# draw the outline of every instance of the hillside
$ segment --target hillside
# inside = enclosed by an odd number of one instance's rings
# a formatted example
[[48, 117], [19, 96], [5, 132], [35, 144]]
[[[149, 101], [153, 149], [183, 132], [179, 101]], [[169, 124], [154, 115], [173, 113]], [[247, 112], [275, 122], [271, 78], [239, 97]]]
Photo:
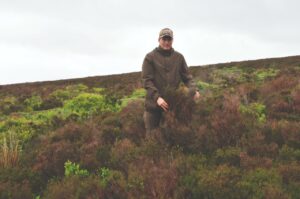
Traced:
[[159, 129], [154, 132], [152, 137], [146, 140], [143, 118], [145, 90], [142, 88], [140, 72], [115, 75], [99, 76], [64, 80], [0, 85], [0, 136], [1, 146], [0, 169], [0, 198], [115, 198], [119, 199], [124, 198], [136, 199], [147, 198], [234, 199], [245, 198], [300, 199], [300, 55], [291, 57], [273, 58], [190, 67], [190, 71], [201, 92], [201, 98], [195, 102], [187, 96], [183, 83], [177, 91], [169, 91], [166, 98], [171, 110], [165, 113]]

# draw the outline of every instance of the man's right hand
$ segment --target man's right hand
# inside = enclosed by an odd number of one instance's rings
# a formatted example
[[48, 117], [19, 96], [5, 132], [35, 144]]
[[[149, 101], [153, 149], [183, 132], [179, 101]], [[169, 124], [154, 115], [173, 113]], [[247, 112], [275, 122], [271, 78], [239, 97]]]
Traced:
[[158, 97], [157, 102], [158, 105], [163, 108], [164, 111], [167, 111], [169, 107], [168, 106], [168, 105], [164, 99], [160, 97]]

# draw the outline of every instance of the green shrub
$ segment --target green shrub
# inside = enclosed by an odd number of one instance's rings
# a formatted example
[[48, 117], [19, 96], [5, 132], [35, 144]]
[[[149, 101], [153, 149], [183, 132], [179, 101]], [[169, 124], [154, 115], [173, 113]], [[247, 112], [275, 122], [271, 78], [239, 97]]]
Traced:
[[206, 82], [199, 80], [198, 82], [197, 80], [197, 84], [196, 82], [198, 89], [199, 87], [199, 90], [203, 92], [209, 90], [211, 90], [219, 88], [220, 87], [214, 84], [210, 84]]
[[134, 90], [132, 94], [129, 96], [127, 96], [121, 99], [121, 105], [120, 105], [121, 107], [120, 108], [127, 106], [128, 103], [133, 100], [137, 99], [144, 98], [146, 94], [146, 90], [144, 88], [141, 88]]
[[104, 188], [106, 186], [109, 180], [109, 179], [111, 176], [112, 175], [110, 169], [105, 167], [103, 167], [99, 169], [98, 172], [98, 173], [100, 177], [101, 184]]
[[52, 121], [55, 117], [59, 118], [64, 119], [72, 113], [67, 113], [62, 111], [64, 110], [57, 108], [55, 109], [46, 110], [40, 111], [36, 111], [28, 113], [26, 112], [19, 112], [17, 117], [13, 116], [9, 117], [6, 118], [6, 120], [0, 123], [0, 132], [5, 132], [10, 130], [14, 130], [16, 133], [18, 137], [22, 142], [23, 143], [29, 140], [35, 135], [40, 132], [44, 132], [50, 130], [51, 130], [52, 125]]
[[65, 171], [65, 176], [67, 177], [72, 175], [87, 176], [89, 175], [89, 172], [85, 169], [80, 169], [80, 165], [75, 163], [73, 163], [69, 160], [67, 161], [66, 161], [64, 165]]
[[88, 87], [86, 85], [82, 84], [74, 84], [76, 85], [71, 85], [67, 86], [63, 89], [58, 89], [53, 92], [49, 95], [50, 100], [51, 98], [57, 100], [61, 102], [63, 102], [67, 100], [71, 99], [77, 96], [81, 93], [87, 91]]
[[3, 132], [5, 129], [5, 122], [4, 121], [0, 121], [0, 132]]
[[38, 110], [43, 102], [42, 98], [38, 95], [35, 95], [31, 96], [31, 97], [24, 100], [24, 102], [26, 106], [28, 111], [31, 111]]
[[67, 111], [69, 111], [76, 114], [80, 117], [83, 118], [87, 118], [94, 114], [97, 114], [109, 111], [116, 111], [116, 107], [110, 104], [105, 103], [105, 96], [98, 94], [86, 93], [82, 93], [80, 94], [74, 98], [65, 102], [63, 109]]
[[275, 77], [280, 70], [279, 69], [269, 68], [267, 69], [259, 69], [254, 72], [255, 78], [256, 80], [261, 81], [265, 80], [267, 78], [271, 77]]
[[73, 97], [72, 94], [73, 96], [72, 92], [68, 90], [59, 89], [57, 90], [56, 90], [49, 95], [49, 98], [53, 98], [62, 102], [65, 100], [70, 99]]
[[239, 109], [241, 113], [255, 117], [259, 123], [265, 123], [266, 121], [266, 107], [265, 105], [260, 103], [255, 102], [248, 105], [246, 105], [240, 104], [240, 105]]
[[[63, 107], [56, 108], [47, 110], [35, 111], [27, 113], [28, 112], [19, 112], [17, 116], [5, 117], [4, 121], [0, 122], [0, 132], [5, 132], [9, 130], [14, 130], [22, 141], [25, 142], [29, 140], [38, 133], [45, 132], [51, 130], [55, 125], [55, 121], [59, 120], [64, 121], [71, 117], [76, 116], [76, 120], [78, 118], [84, 119], [89, 117], [95, 114], [99, 114], [105, 112], [118, 110], [118, 106], [107, 101], [106, 96], [98, 94], [86, 93], [81, 93], [76, 97], [70, 100], [65, 101], [65, 103]], [[33, 105], [34, 100], [31, 101], [29, 100]]]
[[103, 93], [105, 90], [105, 88], [99, 87], [95, 87], [91, 89], [93, 90], [92, 91], [96, 93], [103, 94]]
[[78, 92], [83, 92], [87, 90], [88, 88], [87, 86], [81, 83], [77, 83], [79, 84], [69, 85], [67, 86], [66, 89], [67, 90]]
[[244, 72], [242, 67], [234, 66], [230, 66], [232, 67], [225, 67], [218, 69], [214, 70], [212, 73], [213, 82], [216, 84], [221, 86], [222, 87], [226, 87], [233, 84], [246, 82], [249, 78], [249, 74], [245, 72]]
[[0, 113], [4, 114], [8, 114], [12, 112], [17, 110], [18, 106], [19, 103], [17, 98], [13, 96], [6, 96], [1, 99], [0, 100]]

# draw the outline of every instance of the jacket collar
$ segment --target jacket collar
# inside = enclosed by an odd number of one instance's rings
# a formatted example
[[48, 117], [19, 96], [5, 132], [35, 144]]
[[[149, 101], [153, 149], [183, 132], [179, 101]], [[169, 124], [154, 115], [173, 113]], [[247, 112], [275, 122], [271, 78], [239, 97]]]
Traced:
[[155, 48], [156, 50], [164, 56], [169, 56], [174, 52], [174, 48], [172, 47], [171, 49], [167, 50], [166, 50], [162, 48], [161, 48], [160, 44], [159, 46]]

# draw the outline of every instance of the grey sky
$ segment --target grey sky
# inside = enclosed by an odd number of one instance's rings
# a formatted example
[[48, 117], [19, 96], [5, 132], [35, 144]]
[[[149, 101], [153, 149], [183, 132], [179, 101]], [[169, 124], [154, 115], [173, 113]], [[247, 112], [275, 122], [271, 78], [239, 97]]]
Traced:
[[0, 84], [53, 80], [141, 71], [142, 62], [146, 53], [158, 46], [157, 38], [159, 30], [165, 27], [171, 28], [174, 32], [173, 48], [184, 55], [189, 66], [243, 60], [295, 55], [300, 55], [300, 28], [299, 24], [300, 14], [299, 10], [300, 2], [295, 0], [250, 0], [246, 1], [238, 0], [181, 0], [150, 0], [146, 1], [138, 0], [87, 0], [83, 1], [73, 0], [48, 1], [38, 0], [17, 1], [11, 0], [0, 0]]

